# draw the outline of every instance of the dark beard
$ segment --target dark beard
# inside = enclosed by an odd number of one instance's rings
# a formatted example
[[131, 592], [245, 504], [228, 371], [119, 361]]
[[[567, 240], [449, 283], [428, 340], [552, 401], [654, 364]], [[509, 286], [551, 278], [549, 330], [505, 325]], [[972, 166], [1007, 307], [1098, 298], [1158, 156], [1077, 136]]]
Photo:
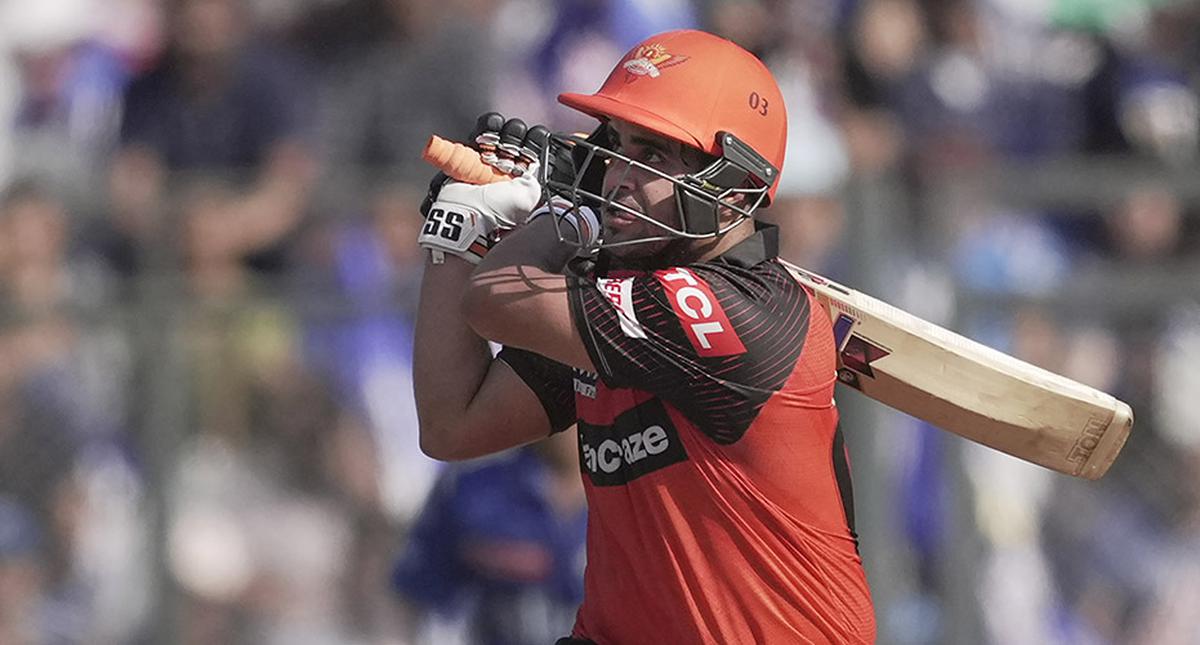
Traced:
[[643, 256], [631, 257], [620, 257], [601, 248], [597, 258], [595, 267], [597, 275], [603, 275], [610, 271], [628, 271], [647, 272], [677, 266], [685, 266], [694, 260], [695, 252], [692, 244], [693, 240], [686, 238], [678, 238], [669, 241], [664, 247], [654, 253]]

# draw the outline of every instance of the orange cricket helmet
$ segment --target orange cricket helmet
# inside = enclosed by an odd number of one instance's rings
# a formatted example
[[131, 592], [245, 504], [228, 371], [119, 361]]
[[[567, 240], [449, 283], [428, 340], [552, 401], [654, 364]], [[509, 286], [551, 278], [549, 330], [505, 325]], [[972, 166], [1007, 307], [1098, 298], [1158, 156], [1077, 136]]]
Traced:
[[752, 175], [765, 186], [767, 203], [773, 198], [784, 162], [787, 136], [787, 114], [782, 94], [772, 74], [757, 57], [731, 41], [709, 33], [693, 30], [676, 30], [651, 36], [631, 49], [614, 68], [599, 91], [592, 95], [565, 93], [557, 97], [561, 103], [602, 120], [615, 118], [629, 122], [665, 137], [702, 150], [715, 157], [730, 156], [740, 157], [744, 150], [730, 151], [730, 143], [737, 140], [760, 158], [747, 160]]

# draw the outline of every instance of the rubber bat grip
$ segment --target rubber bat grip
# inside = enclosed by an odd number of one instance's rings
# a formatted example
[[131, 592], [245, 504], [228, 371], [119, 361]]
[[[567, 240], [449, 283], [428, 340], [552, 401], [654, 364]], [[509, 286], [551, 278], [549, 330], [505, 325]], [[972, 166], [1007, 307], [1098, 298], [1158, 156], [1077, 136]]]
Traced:
[[432, 134], [422, 154], [423, 159], [457, 181], [474, 184], [485, 184], [514, 179], [513, 177], [486, 163], [481, 158], [479, 152], [465, 145], [447, 140]]

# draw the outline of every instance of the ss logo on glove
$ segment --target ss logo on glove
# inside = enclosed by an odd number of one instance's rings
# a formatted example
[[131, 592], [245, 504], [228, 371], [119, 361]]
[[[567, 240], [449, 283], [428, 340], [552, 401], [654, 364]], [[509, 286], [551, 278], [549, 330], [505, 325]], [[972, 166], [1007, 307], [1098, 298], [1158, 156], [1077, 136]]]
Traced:
[[467, 217], [459, 212], [447, 211], [441, 208], [432, 208], [429, 213], [422, 234], [424, 236], [437, 236], [453, 242], [458, 242], [461, 238], [463, 231], [463, 226]]

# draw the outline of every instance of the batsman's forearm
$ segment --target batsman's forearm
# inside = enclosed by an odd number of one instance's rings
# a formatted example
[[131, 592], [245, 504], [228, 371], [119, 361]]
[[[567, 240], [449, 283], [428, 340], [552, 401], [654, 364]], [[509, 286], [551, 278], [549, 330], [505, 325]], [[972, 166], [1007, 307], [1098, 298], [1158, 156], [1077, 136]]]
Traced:
[[562, 274], [568, 262], [578, 250], [577, 246], [560, 241], [555, 226], [553, 216], [543, 216], [510, 233], [486, 255], [475, 272], [476, 277], [508, 267], [526, 266], [548, 274]]
[[464, 315], [469, 325], [481, 336], [504, 345], [528, 350], [564, 364], [595, 371], [571, 314], [570, 287], [564, 272], [567, 262], [578, 251], [576, 246], [559, 242], [550, 217], [542, 217], [509, 235], [489, 252], [473, 273], [463, 304]]
[[577, 248], [559, 241], [550, 217], [542, 217], [509, 234], [486, 255], [471, 277], [464, 301], [464, 312], [469, 325], [480, 335], [503, 344], [514, 344], [508, 332], [528, 326], [527, 321], [539, 315], [539, 297], [549, 294], [565, 294], [563, 270]]
[[436, 265], [427, 260], [421, 290], [415, 331], [414, 352], [414, 391], [420, 423], [421, 447], [428, 454], [434, 455], [446, 447], [455, 428], [463, 425], [468, 407], [481, 385], [491, 363], [491, 354], [488, 344], [469, 327], [462, 313], [462, 298], [473, 267], [457, 257], [447, 256], [444, 264]]

